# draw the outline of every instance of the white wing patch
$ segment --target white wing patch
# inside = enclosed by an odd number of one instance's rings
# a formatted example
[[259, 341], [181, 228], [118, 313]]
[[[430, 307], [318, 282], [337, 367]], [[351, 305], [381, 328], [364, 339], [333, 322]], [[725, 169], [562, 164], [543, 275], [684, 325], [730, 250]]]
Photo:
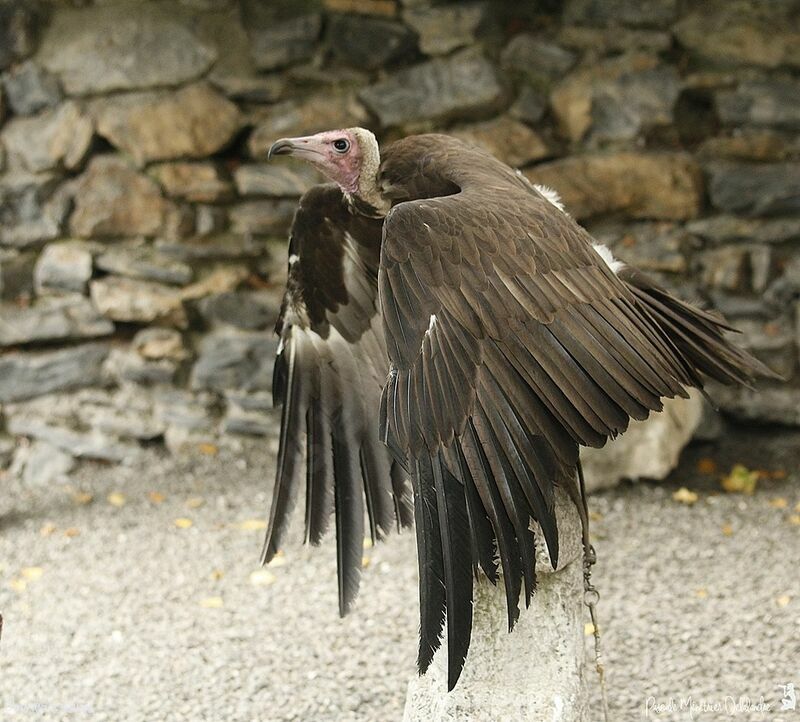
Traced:
[[437, 324], [438, 320], [435, 314], [431, 314], [429, 322], [429, 326], [425, 332], [426, 337], [430, 336], [433, 332]]
[[557, 191], [547, 186], [538, 184], [534, 184], [534, 188], [552, 204], [562, 212], [566, 213], [565, 207]]
[[285, 325], [294, 326], [307, 327], [311, 324], [305, 304], [298, 300], [293, 299], [286, 307], [283, 320]]
[[615, 258], [609, 248], [603, 244], [597, 243], [592, 244], [594, 249], [612, 271], [616, 274], [626, 265]]

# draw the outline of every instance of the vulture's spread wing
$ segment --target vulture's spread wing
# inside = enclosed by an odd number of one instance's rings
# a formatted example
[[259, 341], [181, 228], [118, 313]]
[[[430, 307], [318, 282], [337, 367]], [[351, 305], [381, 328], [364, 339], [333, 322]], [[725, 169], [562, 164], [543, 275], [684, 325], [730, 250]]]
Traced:
[[396, 524], [406, 525], [411, 522], [410, 492], [403, 472], [393, 461], [378, 435], [379, 398], [389, 368], [377, 308], [377, 276], [382, 222], [351, 213], [337, 185], [316, 186], [302, 197], [291, 229], [288, 283], [277, 328], [282, 340], [274, 372], [273, 387], [274, 403], [283, 405], [276, 480], [263, 560], [268, 563], [280, 548], [294, 505], [302, 488], [305, 492], [305, 541], [318, 544], [334, 516], [336, 528], [340, 613], [347, 612], [358, 590], [364, 535], [364, 499], [372, 538], [379, 539]]
[[[554, 485], [564, 485], [575, 499], [578, 494], [574, 473], [580, 444], [598, 447], [627, 428], [630, 418], [641, 419], [662, 407], [661, 397], [686, 396], [685, 387], [700, 385], [700, 371], [738, 379], [749, 375], [749, 356], [721, 356], [715, 347], [704, 361], [692, 351], [703, 334], [727, 350], [720, 323], [711, 316], [672, 304], [644, 285], [630, 286], [615, 274], [582, 228], [510, 169], [488, 156], [444, 136], [420, 136], [395, 143], [383, 163], [381, 181], [399, 198], [410, 197], [393, 208], [385, 220], [379, 286], [391, 372], [382, 399], [382, 436], [399, 457], [408, 459], [414, 486], [421, 591], [420, 671], [426, 670], [437, 647], [446, 615], [450, 688], [457, 682], [470, 641], [472, 606], [472, 566], [480, 566], [490, 579], [496, 579], [498, 558], [507, 595], [509, 629], [519, 616], [518, 601], [523, 584], [527, 603], [536, 585], [532, 518], [540, 524], [554, 567], [558, 560], [558, 533], [554, 511]], [[413, 140], [417, 164], [409, 163], [406, 143]]]

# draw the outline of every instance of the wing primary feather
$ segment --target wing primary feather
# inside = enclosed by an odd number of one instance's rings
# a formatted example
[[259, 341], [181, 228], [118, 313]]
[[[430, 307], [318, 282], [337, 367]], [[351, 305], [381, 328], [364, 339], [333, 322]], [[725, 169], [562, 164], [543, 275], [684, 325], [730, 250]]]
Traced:
[[496, 442], [503, 449], [508, 462], [528, 502], [531, 514], [541, 527], [547, 546], [553, 568], [557, 568], [559, 549], [558, 531], [554, 510], [554, 496], [553, 489], [555, 470], [552, 454], [544, 441], [531, 436], [522, 426], [519, 419], [500, 388], [489, 376], [485, 381], [500, 413], [487, 414]]
[[481, 405], [473, 420], [485, 455], [492, 470], [492, 475], [515, 532], [519, 552], [521, 556], [526, 606], [528, 605], [536, 587], [535, 552], [534, 534], [529, 528], [530, 514], [529, 505], [521, 488], [522, 480], [517, 477], [518, 472], [525, 474], [524, 469], [515, 468], [509, 458], [517, 453], [513, 448], [506, 448], [495, 433], [491, 421], [485, 408]]
[[420, 601], [420, 639], [418, 659], [418, 667], [420, 675], [426, 672], [440, 643], [440, 637], [444, 620], [446, 599], [444, 581], [444, 567], [436, 491], [430, 459], [425, 457], [416, 460], [412, 477], [414, 486], [415, 523], [420, 581], [419, 585]]
[[392, 460], [390, 473], [392, 486], [396, 520], [398, 532], [413, 525], [414, 517], [414, 513], [413, 496], [411, 492], [411, 488], [408, 482], [408, 473], [398, 460]]
[[522, 582], [522, 574], [520, 560], [520, 552], [514, 530], [498, 491], [492, 480], [492, 471], [485, 456], [472, 420], [470, 420], [461, 439], [461, 453], [475, 482], [475, 486], [493, 526], [503, 575], [507, 604], [508, 626], [510, 632], [519, 618], [519, 599]]
[[641, 304], [648, 308], [657, 321], [664, 329], [687, 360], [700, 371], [725, 384], [738, 383], [747, 385], [752, 377], [757, 375], [780, 380], [780, 377], [751, 355], [727, 341], [721, 332], [733, 330], [724, 320], [687, 304], [659, 290], [631, 286]]
[[371, 537], [373, 542], [383, 539], [391, 529], [395, 514], [391, 481], [391, 462], [379, 446], [375, 428], [370, 428], [365, 430], [367, 436], [360, 449], [360, 462], [366, 500]]
[[446, 606], [448, 667], [448, 692], [454, 688], [460, 676], [469, 647], [472, 626], [473, 584], [470, 562], [462, 553], [470, 545], [466, 500], [463, 485], [446, 469], [439, 452], [431, 460], [436, 496], [442, 551]]
[[319, 544], [328, 527], [333, 507], [333, 493], [334, 480], [331, 465], [333, 454], [329, 418], [325, 410], [321, 408], [321, 400], [315, 399], [309, 404], [306, 422], [307, 433], [306, 472], [307, 483], [306, 500], [306, 519], [305, 532], [306, 542], [316, 545]]
[[381, 395], [380, 408], [380, 440], [388, 447], [395, 459], [405, 463], [406, 455], [399, 438], [399, 424], [398, 407], [400, 400], [398, 395], [399, 379], [399, 373], [396, 368], [392, 368], [387, 379], [384, 389]]
[[336, 527], [337, 573], [339, 596], [339, 615], [344, 617], [351, 608], [358, 591], [363, 553], [364, 525], [364, 516], [360, 478], [358, 472], [359, 466], [352, 439], [348, 439], [346, 430], [340, 434], [335, 431], [332, 437], [333, 446], [334, 492]]
[[471, 540], [474, 563], [481, 568], [486, 576], [492, 584], [496, 584], [498, 572], [497, 563], [495, 559], [495, 537], [490, 520], [484, 508], [468, 467], [464, 459], [460, 444], [454, 444], [457, 455], [457, 461], [460, 475], [464, 484], [468, 519], [471, 531]]
[[272, 389], [273, 406], [280, 406], [284, 404], [287, 386], [288, 366], [286, 358], [287, 354], [285, 348], [277, 354], [273, 368]]
[[261, 555], [261, 563], [265, 564], [271, 560], [280, 549], [297, 496], [298, 489], [301, 483], [299, 476], [303, 455], [301, 443], [305, 421], [303, 375], [298, 372], [297, 365], [301, 362], [298, 358], [302, 335], [292, 336], [284, 353], [287, 353], [281, 424], [281, 431], [276, 469], [276, 479], [267, 533]]

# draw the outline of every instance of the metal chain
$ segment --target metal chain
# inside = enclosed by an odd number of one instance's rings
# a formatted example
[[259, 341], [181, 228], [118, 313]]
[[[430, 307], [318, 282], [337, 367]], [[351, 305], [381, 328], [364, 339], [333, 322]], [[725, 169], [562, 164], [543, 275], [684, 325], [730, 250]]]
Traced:
[[602, 662], [601, 645], [601, 637], [596, 606], [600, 598], [599, 592], [591, 581], [591, 571], [598, 558], [594, 548], [590, 541], [588, 525], [588, 508], [583, 471], [579, 461], [577, 467], [581, 495], [584, 511], [583, 538], [583, 566], [584, 588], [584, 603], [588, 608], [593, 629], [595, 665], [599, 681], [603, 711], [604, 722], [609, 722], [610, 718], [604, 667]]

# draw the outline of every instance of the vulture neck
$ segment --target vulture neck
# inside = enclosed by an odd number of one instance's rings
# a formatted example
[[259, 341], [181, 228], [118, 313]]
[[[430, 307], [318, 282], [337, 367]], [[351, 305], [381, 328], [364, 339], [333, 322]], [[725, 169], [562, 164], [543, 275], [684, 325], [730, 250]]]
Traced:
[[364, 132], [357, 135], [362, 156], [361, 167], [355, 192], [344, 191], [351, 206], [357, 213], [372, 218], [384, 218], [390, 207], [390, 203], [382, 194], [378, 181], [378, 173], [381, 160], [379, 146], [373, 134]]
[[388, 212], [389, 208], [389, 204], [378, 191], [377, 197], [372, 194], [365, 194], [360, 190], [356, 193], [349, 193], [345, 192], [345, 196], [351, 208], [355, 213], [369, 218], [380, 219], [384, 218]]

